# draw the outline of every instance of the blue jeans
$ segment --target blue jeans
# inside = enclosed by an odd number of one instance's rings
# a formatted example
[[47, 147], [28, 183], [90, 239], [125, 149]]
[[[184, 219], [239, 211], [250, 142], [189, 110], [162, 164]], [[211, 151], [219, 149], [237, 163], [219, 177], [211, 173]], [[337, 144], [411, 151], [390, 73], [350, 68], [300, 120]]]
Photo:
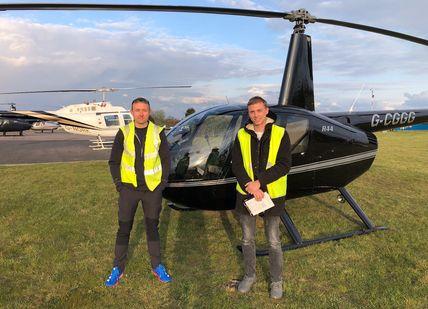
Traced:
[[[264, 224], [265, 234], [269, 244], [269, 261], [271, 282], [275, 282], [282, 281], [283, 257], [283, 253], [281, 247], [280, 232], [279, 228], [280, 216], [263, 216]], [[239, 217], [243, 233], [242, 244], [242, 248], [244, 260], [245, 275], [249, 277], [254, 277], [256, 274], [256, 251], [255, 242], [256, 220], [256, 216], [252, 216], [248, 214], [240, 214]]]

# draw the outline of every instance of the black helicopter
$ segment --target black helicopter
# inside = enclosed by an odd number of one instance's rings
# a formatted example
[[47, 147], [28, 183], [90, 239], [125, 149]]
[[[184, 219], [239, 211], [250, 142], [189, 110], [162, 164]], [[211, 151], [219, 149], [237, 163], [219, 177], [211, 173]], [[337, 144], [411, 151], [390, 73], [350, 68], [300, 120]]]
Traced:
[[[2, 113], [0, 117], [0, 132], [5, 135], [9, 132], [18, 132], [21, 137], [24, 131], [31, 129], [33, 124], [40, 120], [36, 119], [28, 119], [25, 117], [10, 117], [6, 113]], [[0, 103], [0, 105], [10, 105], [10, 112], [16, 111], [16, 103]]]
[[[298, 230], [287, 213], [281, 218], [294, 243], [282, 246], [284, 250], [297, 248], [321, 242], [368, 233], [385, 228], [375, 226], [344, 187], [368, 170], [374, 161], [377, 151], [377, 139], [373, 132], [428, 122], [428, 109], [415, 110], [355, 112], [351, 113], [316, 113], [314, 107], [314, 102], [311, 37], [304, 33], [307, 24], [316, 22], [357, 29], [390, 36], [428, 46], [428, 40], [384, 29], [336, 20], [317, 18], [304, 9], [290, 12], [279, 12], [210, 7], [119, 4], [24, 4], [19, 4], [0, 4], [0, 10], [98, 10], [153, 11], [222, 14], [266, 18], [280, 18], [295, 23], [294, 29], [290, 42], [280, 93], [278, 104], [269, 108], [276, 115], [278, 124], [284, 126], [289, 134], [292, 146], [292, 167], [289, 174], [287, 198], [291, 199], [329, 191], [338, 190], [342, 199], [347, 201], [363, 222], [365, 226], [362, 230], [310, 240], [303, 240]], [[247, 107], [240, 105], [229, 105], [210, 108], [185, 119], [176, 125], [168, 134], [172, 159], [172, 167], [168, 186], [164, 192], [164, 197], [173, 202], [173, 208], [181, 210], [188, 209], [225, 210], [234, 208], [236, 180], [231, 170], [231, 148], [237, 132], [248, 121]], [[267, 251], [259, 251], [260, 255]]]

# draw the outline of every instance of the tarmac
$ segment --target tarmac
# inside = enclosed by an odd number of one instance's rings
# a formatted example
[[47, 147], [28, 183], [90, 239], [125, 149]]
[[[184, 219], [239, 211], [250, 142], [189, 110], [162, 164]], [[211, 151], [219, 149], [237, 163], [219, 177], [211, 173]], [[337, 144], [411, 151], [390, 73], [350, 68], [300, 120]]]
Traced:
[[[44, 131], [43, 133], [31, 130], [23, 131], [23, 136], [19, 136], [17, 132], [8, 132], [6, 136], [0, 135], [0, 165], [30, 164], [39, 163], [67, 162], [101, 160], [108, 160], [110, 155], [110, 149], [98, 150], [94, 150], [88, 146], [92, 145], [90, 141], [97, 137], [81, 135], [67, 133], [61, 130], [55, 130], [53, 133]], [[103, 138], [104, 141], [115, 139], [113, 137], [109, 138]]]

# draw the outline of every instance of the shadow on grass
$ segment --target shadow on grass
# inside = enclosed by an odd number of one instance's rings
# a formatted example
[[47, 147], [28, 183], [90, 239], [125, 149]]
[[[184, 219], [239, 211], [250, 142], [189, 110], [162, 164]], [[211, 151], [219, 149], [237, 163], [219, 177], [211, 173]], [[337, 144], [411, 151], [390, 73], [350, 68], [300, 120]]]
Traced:
[[[315, 196], [309, 196], [308, 199], [310, 199], [316, 202], [322, 206], [330, 210], [332, 210], [341, 216], [354, 223], [364, 228], [365, 228], [364, 224], [359, 220], [347, 214], [339, 208], [332, 206], [321, 199]], [[352, 208], [347, 202], [343, 204], [348, 206], [350, 210]]]
[[[242, 255], [238, 249], [237, 250], [237, 245], [240, 244], [240, 240], [237, 236], [235, 232], [229, 219], [228, 211], [221, 211], [220, 214], [220, 218], [223, 226], [228, 238], [233, 251], [238, 259], [242, 259]], [[238, 223], [239, 225], [239, 221], [238, 217], [234, 211], [229, 212], [231, 213], [233, 217]]]
[[[213, 289], [211, 285], [213, 269], [210, 261], [208, 241], [210, 240], [206, 230], [205, 218], [202, 211], [195, 211], [193, 212], [180, 212], [177, 225], [174, 252], [172, 257], [175, 276], [170, 289], [170, 297], [174, 300], [175, 306], [180, 308], [195, 307], [203, 307], [207, 306], [206, 299], [209, 299]], [[197, 295], [204, 295], [204, 297], [197, 297]]]

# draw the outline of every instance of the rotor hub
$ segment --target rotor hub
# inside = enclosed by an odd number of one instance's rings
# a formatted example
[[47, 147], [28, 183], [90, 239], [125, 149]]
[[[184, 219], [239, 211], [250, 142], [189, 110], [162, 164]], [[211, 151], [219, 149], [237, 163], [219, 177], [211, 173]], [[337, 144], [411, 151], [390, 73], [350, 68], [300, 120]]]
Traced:
[[286, 19], [287, 19], [291, 22], [295, 22], [294, 31], [294, 33], [304, 33], [305, 31], [305, 24], [311, 23], [315, 23], [316, 19], [316, 18], [309, 13], [306, 9], [300, 9], [298, 10], [292, 11], [291, 13], [287, 15]]

